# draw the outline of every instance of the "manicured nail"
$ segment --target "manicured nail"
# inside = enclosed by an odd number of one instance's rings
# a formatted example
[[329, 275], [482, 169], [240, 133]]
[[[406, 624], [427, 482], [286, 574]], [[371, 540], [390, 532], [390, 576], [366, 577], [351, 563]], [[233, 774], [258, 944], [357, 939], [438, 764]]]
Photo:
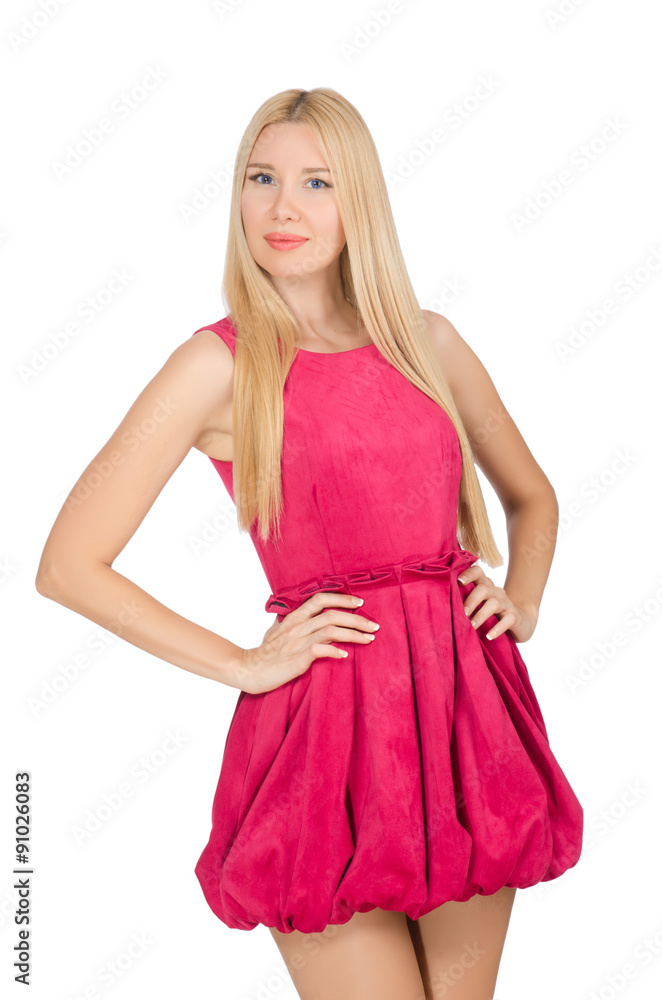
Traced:
[[353, 600], [354, 604], [358, 606], [363, 604], [365, 600], [358, 597], [354, 597]]
[[464, 577], [462, 576], [458, 576], [458, 578], [459, 582], [464, 583], [466, 582]]

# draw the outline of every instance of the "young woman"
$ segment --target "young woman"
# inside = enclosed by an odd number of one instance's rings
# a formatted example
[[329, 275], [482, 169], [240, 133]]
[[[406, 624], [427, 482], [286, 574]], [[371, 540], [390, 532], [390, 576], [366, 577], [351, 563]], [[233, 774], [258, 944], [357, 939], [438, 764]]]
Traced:
[[[229, 315], [187, 337], [148, 384], [94, 461], [112, 463], [113, 474], [85, 492], [93, 462], [73, 488], [46, 542], [37, 577], [38, 591], [103, 626], [135, 599], [143, 611], [122, 629], [122, 638], [182, 668], [239, 690], [213, 805], [211, 833], [195, 869], [206, 899], [217, 917], [231, 928], [269, 927], [303, 1000], [419, 1000], [453, 990], [453, 1000], [492, 998], [516, 889], [553, 879], [578, 863], [584, 812], [549, 746], [545, 724], [518, 646], [533, 635], [554, 549], [535, 540], [554, 537], [559, 513], [554, 491], [511, 419], [483, 365], [446, 318], [418, 307], [406, 272], [374, 143], [358, 111], [334, 90], [283, 91], [260, 106], [243, 136], [236, 163], [224, 285]], [[166, 608], [111, 566], [192, 446], [209, 456], [236, 504], [239, 528], [249, 530], [272, 590], [264, 607], [277, 615], [259, 647], [244, 649]], [[474, 460], [493, 484], [507, 518], [509, 559], [504, 587], [496, 586], [477, 563], [502, 564], [487, 518]], [[153, 430], [134, 451], [123, 446], [128, 428], [149, 419]]]

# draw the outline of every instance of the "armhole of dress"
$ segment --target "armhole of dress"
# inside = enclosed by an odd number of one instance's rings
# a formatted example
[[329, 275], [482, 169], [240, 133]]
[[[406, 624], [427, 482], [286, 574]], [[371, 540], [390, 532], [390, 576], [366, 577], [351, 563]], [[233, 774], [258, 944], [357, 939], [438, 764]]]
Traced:
[[191, 336], [208, 329], [216, 333], [226, 344], [229, 348], [233, 356], [235, 356], [235, 335], [230, 329], [225, 319], [221, 321], [202, 327], [195, 331]]

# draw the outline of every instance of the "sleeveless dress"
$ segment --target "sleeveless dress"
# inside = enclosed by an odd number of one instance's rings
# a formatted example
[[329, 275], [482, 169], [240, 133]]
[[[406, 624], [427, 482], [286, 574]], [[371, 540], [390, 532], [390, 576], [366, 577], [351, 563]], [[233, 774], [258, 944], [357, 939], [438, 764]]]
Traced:
[[[319, 590], [363, 596], [356, 612], [380, 624], [371, 644], [333, 642], [349, 656], [316, 658], [304, 674], [264, 694], [240, 692], [228, 732], [211, 817], [211, 833], [194, 870], [207, 902], [216, 916], [230, 928], [252, 930], [258, 923], [284, 931], [318, 932], [376, 907], [403, 912], [414, 920], [449, 900], [465, 901], [475, 894], [491, 895], [504, 886], [523, 888], [556, 878], [577, 863], [582, 849], [583, 810], [549, 746], [545, 723], [517, 644], [507, 631], [490, 641], [485, 635], [499, 620], [495, 614], [475, 629], [462, 606], [475, 583], [460, 584], [457, 576], [479, 558], [457, 541], [457, 506], [462, 458], [454, 426], [441, 407], [403, 377], [372, 344], [330, 355], [298, 349], [284, 388], [283, 511], [281, 542], [261, 543], [254, 524], [249, 531], [271, 590], [264, 607], [280, 620]], [[208, 327], [222, 338], [234, 354], [236, 332], [228, 316]], [[210, 458], [233, 501], [232, 463]]]

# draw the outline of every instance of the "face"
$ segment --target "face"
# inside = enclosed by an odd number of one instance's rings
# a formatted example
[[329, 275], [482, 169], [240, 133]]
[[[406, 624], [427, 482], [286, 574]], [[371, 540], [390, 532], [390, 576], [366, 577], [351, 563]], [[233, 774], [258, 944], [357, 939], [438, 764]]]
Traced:
[[[244, 230], [251, 253], [258, 264], [276, 279], [283, 279], [286, 284], [320, 274], [337, 260], [346, 242], [328, 164], [308, 126], [289, 122], [266, 126], [259, 135], [249, 158], [241, 199], [241, 207]], [[278, 234], [287, 234], [294, 238], [289, 242], [277, 241]]]

